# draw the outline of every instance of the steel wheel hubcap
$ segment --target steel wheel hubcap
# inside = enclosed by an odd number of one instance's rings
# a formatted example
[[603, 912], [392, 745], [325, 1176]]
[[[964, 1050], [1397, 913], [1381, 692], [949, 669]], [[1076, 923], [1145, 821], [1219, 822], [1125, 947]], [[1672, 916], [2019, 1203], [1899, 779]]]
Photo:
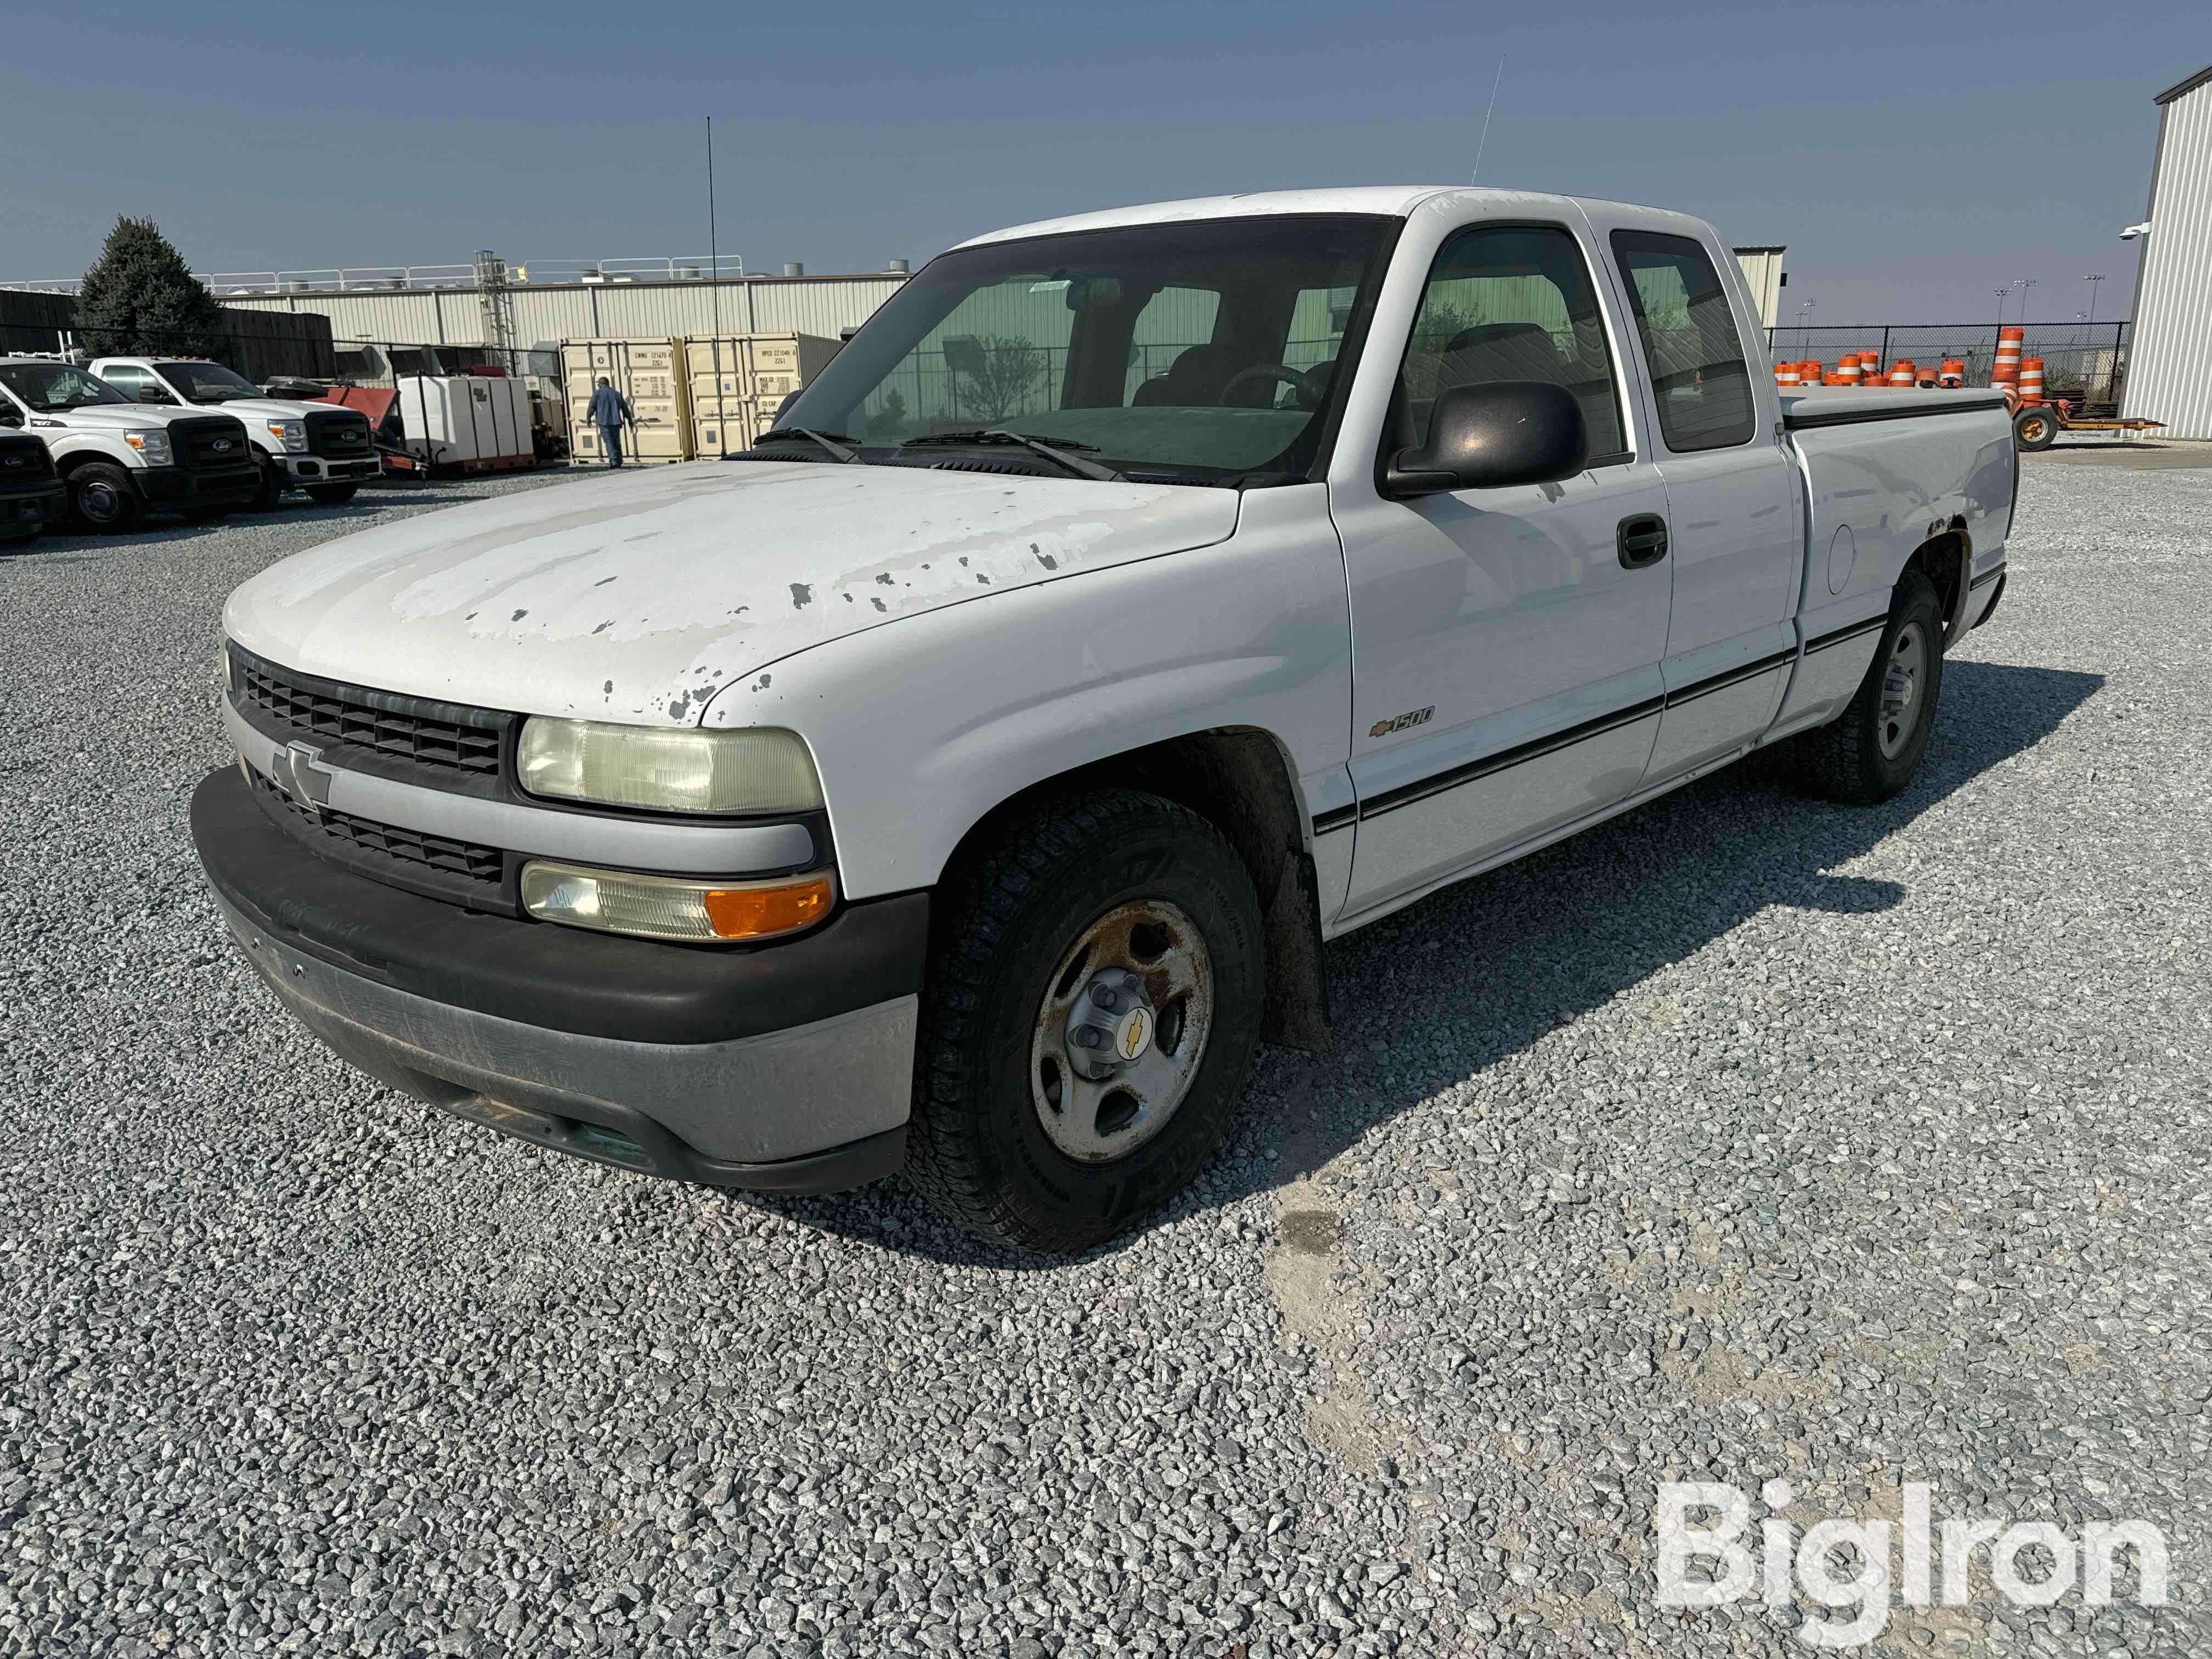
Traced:
[[103, 521], [114, 517], [119, 507], [119, 500], [113, 488], [104, 483], [94, 483], [85, 489], [81, 499], [82, 508], [88, 518]]
[[1885, 757], [1894, 757], [1909, 739], [1920, 720], [1923, 673], [1926, 665], [1926, 636], [1917, 622], [1901, 629], [1894, 641], [1884, 673], [1881, 701], [1880, 747]]
[[1057, 1150], [1077, 1162], [1102, 1164], [1124, 1157], [1158, 1135], [1185, 1098], [1202, 1058], [1214, 1008], [1211, 956], [1194, 923], [1180, 908], [1161, 900], [1139, 900], [1115, 908], [1085, 930], [1058, 965], [1034, 1023], [1030, 1071], [1033, 1104], [1046, 1135]]

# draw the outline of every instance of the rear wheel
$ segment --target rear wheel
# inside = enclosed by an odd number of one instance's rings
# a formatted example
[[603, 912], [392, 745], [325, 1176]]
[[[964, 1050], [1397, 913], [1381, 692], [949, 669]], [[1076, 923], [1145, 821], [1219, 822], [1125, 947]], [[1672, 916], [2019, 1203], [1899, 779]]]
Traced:
[[70, 506], [76, 516], [91, 530], [102, 533], [122, 533], [135, 528], [144, 515], [144, 502], [125, 469], [108, 462], [88, 463], [70, 474], [68, 481]]
[[319, 504], [329, 505], [341, 504], [352, 499], [358, 489], [358, 483], [349, 482], [306, 486], [307, 492], [312, 500]]
[[1784, 751], [1798, 781], [1811, 792], [1838, 801], [1874, 805], [1905, 789], [1919, 769], [1932, 734], [1942, 671], [1943, 623], [1937, 592], [1924, 573], [1908, 568], [1897, 586], [1891, 613], [1873, 659], [1853, 700], [1836, 720], [1796, 739]]
[[2061, 428], [2057, 413], [2046, 406], [2029, 405], [2020, 410], [2014, 421], [2015, 440], [2018, 449], [2032, 452], [2047, 450], [2052, 446]]
[[1205, 819], [1158, 797], [1115, 789], [1070, 799], [1010, 823], [948, 881], [926, 994], [914, 1123], [909, 1130], [909, 1178], [939, 1208], [971, 1229], [1033, 1250], [1079, 1251], [1118, 1233], [1187, 1186], [1217, 1147], [1243, 1092], [1256, 1054], [1263, 996], [1261, 918], [1252, 884], [1236, 854]]

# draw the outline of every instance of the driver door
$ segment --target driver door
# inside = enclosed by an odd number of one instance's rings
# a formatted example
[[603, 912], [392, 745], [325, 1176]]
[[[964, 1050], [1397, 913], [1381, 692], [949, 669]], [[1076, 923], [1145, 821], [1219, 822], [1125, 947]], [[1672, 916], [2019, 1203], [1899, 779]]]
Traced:
[[1384, 439], [1386, 449], [1420, 441], [1435, 398], [1450, 386], [1534, 380], [1566, 386], [1582, 409], [1590, 447], [1586, 470], [1561, 483], [1449, 493], [1401, 502], [1332, 478], [1332, 510], [1342, 535], [1350, 584], [1355, 685], [1350, 759], [1359, 813], [1345, 921], [1393, 905], [1627, 796], [1643, 778], [1660, 719], [1673, 574], [1662, 540], [1653, 557], [1650, 532], [1664, 528], [1667, 497], [1656, 465], [1638, 452], [1629, 412], [1641, 407], [1619, 334], [1601, 307], [1586, 226], [1543, 223], [1476, 223], [1449, 234], [1437, 248], [1407, 339]]

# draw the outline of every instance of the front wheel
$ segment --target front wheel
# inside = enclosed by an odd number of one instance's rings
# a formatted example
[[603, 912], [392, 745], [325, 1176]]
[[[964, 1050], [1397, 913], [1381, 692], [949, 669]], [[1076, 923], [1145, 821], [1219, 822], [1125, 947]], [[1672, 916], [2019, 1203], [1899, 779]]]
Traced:
[[249, 511], [264, 512], [272, 510], [278, 506], [287, 483], [286, 476], [277, 464], [265, 456], [258, 460], [258, 474], [255, 494], [247, 505]]
[[350, 501], [358, 490], [358, 483], [331, 483], [306, 486], [307, 493], [313, 501], [321, 505], [337, 505]]
[[1071, 798], [1009, 823], [950, 878], [933, 946], [909, 1141], [909, 1178], [939, 1209], [973, 1230], [1030, 1249], [1067, 1253], [1115, 1236], [1187, 1186], [1220, 1143], [1255, 1061], [1263, 1000], [1262, 926], [1252, 883], [1233, 849], [1204, 818], [1158, 797], [1117, 789]]
[[1905, 570], [1898, 585], [1880, 644], [1854, 698], [1837, 720], [1796, 739], [1787, 752], [1799, 781], [1814, 793], [1853, 804], [1875, 804], [1890, 798], [1909, 785], [1920, 768], [1932, 734], [1942, 679], [1944, 627], [1939, 597], [1927, 576], [1917, 568]]
[[136, 527], [144, 514], [144, 501], [125, 469], [110, 463], [96, 462], [82, 465], [69, 476], [69, 501], [74, 514], [91, 530], [102, 533], [124, 533]]

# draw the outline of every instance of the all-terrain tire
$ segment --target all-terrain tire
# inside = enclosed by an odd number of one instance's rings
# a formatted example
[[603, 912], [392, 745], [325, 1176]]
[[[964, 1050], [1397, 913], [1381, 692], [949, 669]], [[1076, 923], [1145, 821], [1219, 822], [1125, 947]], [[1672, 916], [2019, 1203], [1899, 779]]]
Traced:
[[[1814, 794], [1842, 803], [1869, 805], [1886, 800], [1908, 786], [1917, 773], [1932, 737], [1941, 690], [1944, 619], [1934, 585], [1918, 569], [1907, 569], [1895, 588], [1891, 612], [1865, 676], [1850, 704], [1836, 720], [1785, 744], [1782, 756], [1794, 781]], [[1919, 644], [1906, 705], [1899, 709], [1894, 688], [1916, 637]], [[1910, 711], [1910, 729], [1895, 731], [1899, 714]]]
[[[1262, 924], [1249, 872], [1218, 830], [1196, 814], [1157, 796], [1115, 787], [1064, 799], [1012, 819], [948, 876], [935, 919], [919, 1041], [915, 1110], [908, 1142], [908, 1178], [939, 1210], [978, 1233], [1036, 1251], [1079, 1252], [1121, 1231], [1186, 1187], [1216, 1149], [1233, 1117], [1254, 1066], [1264, 1001]], [[1043, 1125], [1031, 1042], [1069, 954], [1099, 919], [1141, 901], [1170, 904], [1200, 935], [1212, 972], [1210, 1024], [1185, 1094], [1152, 1138], [1108, 1163], [1081, 1163], [1056, 1146]]]

